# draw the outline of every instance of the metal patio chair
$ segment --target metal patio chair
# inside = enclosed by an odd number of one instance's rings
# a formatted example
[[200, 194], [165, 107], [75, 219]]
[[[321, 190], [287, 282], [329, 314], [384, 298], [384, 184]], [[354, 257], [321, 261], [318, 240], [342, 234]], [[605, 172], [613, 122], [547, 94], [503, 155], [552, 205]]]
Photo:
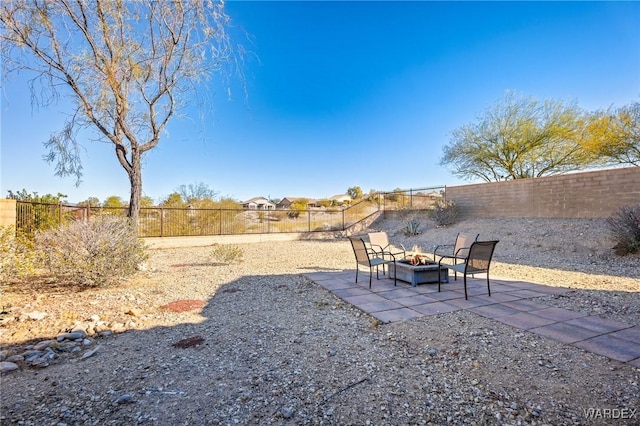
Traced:
[[[460, 261], [464, 262], [468, 255], [471, 244], [476, 241], [480, 234], [462, 233], [457, 233], [455, 244], [445, 244], [437, 245], [434, 249], [433, 258], [436, 262], [436, 256], [441, 257], [438, 261], [439, 265], [443, 260], [455, 263], [456, 264]], [[457, 273], [454, 269], [454, 276], [457, 280]]]
[[[442, 266], [461, 273], [464, 277], [464, 281], [465, 299], [468, 299], [467, 288], [467, 275], [473, 275], [479, 273], [486, 273], [487, 281], [488, 295], [491, 296], [489, 277], [489, 269], [496, 244], [500, 241], [474, 241], [469, 249], [467, 258], [464, 263], [450, 264], [441, 264]], [[441, 281], [439, 276], [438, 286], [438, 290], [440, 293]]]
[[402, 255], [402, 259], [406, 258], [407, 253], [405, 248], [401, 244], [401, 249], [389, 243], [389, 239], [387, 233], [383, 231], [379, 232], [374, 232], [368, 233], [369, 243], [371, 249], [384, 258], [386, 254], [390, 254], [393, 256]]
[[[349, 237], [354, 253], [356, 260], [356, 284], [358, 281], [358, 273], [361, 265], [369, 267], [369, 287], [371, 289], [373, 268], [375, 267], [377, 279], [379, 279], [379, 266], [382, 266], [393, 263], [395, 268], [395, 256], [389, 253], [386, 254], [392, 258], [388, 259], [383, 258], [370, 248], [367, 247], [363, 239], [358, 237]], [[394, 275], [394, 285], [397, 285], [397, 280]]]

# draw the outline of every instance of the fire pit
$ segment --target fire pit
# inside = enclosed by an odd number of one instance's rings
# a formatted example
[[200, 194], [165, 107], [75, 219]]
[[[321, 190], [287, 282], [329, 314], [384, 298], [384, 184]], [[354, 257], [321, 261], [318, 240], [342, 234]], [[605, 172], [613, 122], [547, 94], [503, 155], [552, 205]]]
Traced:
[[394, 268], [394, 264], [389, 264], [389, 274], [390, 278], [394, 278], [411, 283], [415, 288], [418, 284], [431, 283], [437, 283], [439, 273], [441, 282], [449, 282], [448, 275], [448, 270], [445, 266], [439, 268], [437, 263], [429, 260], [424, 256], [417, 255], [409, 258], [397, 261]]

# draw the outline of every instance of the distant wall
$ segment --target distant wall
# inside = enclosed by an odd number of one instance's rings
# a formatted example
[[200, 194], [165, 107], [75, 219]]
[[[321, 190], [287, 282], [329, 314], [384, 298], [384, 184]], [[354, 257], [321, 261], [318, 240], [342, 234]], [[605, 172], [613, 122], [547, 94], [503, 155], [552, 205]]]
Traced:
[[7, 226], [16, 226], [16, 200], [10, 199], [0, 199], [0, 227]]
[[489, 218], [511, 217], [538, 218], [607, 218], [621, 206], [640, 204], [640, 167], [628, 167], [537, 178], [446, 187], [446, 198], [455, 202], [465, 217]]

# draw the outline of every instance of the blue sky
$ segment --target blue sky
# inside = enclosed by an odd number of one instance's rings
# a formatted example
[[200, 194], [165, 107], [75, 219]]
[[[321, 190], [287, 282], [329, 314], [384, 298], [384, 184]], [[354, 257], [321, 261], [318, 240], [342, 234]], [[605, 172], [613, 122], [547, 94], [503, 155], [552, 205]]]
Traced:
[[[143, 164], [143, 192], [158, 202], [180, 186], [203, 182], [223, 196], [244, 200], [255, 196], [323, 198], [346, 192], [349, 187], [360, 186], [364, 191], [465, 184], [438, 164], [453, 129], [473, 121], [509, 90], [535, 98], [576, 102], [588, 111], [623, 106], [640, 98], [640, 2], [257, 2], [228, 1], [226, 9], [236, 27], [233, 33], [249, 52], [244, 67], [247, 90], [246, 99], [237, 80], [232, 80], [230, 99], [222, 83], [211, 84], [213, 106], [202, 125], [195, 103], [184, 111], [186, 119], [174, 119], [157, 148], [147, 154]], [[0, 196], [24, 188], [29, 192], [66, 194], [69, 202], [79, 202], [93, 195], [103, 201], [110, 194], [129, 200], [129, 182], [110, 145], [87, 141], [82, 159], [85, 171], [82, 184], [76, 188], [74, 178], [54, 177], [54, 167], [41, 160], [49, 134], [59, 130], [68, 111], [63, 103], [45, 110], [32, 108], [26, 74], [3, 80], [0, 164]]]

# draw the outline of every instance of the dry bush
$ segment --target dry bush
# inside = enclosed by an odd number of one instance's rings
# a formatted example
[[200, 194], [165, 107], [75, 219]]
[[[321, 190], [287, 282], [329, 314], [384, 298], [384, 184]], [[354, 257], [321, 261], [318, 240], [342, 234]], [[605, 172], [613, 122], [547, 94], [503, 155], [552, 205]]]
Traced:
[[34, 242], [21, 234], [16, 235], [16, 231], [14, 226], [7, 226], [5, 227], [0, 227], [0, 281], [7, 282], [18, 276], [32, 275], [36, 273], [38, 262], [37, 252], [34, 246]]
[[624, 255], [640, 252], [640, 204], [633, 206], [624, 206], [618, 209], [616, 213], [607, 219], [607, 223], [611, 234], [617, 243], [614, 248], [617, 254]]
[[126, 218], [109, 216], [99, 216], [88, 222], [80, 221], [72, 222], [59, 228], [38, 232], [36, 236], [37, 249], [41, 252], [44, 266], [50, 270], [53, 274], [69, 284], [84, 286], [101, 286], [113, 284], [134, 274], [139, 266], [147, 257], [143, 243], [137, 239], [135, 230]]
[[211, 252], [211, 256], [218, 262], [228, 264], [235, 262], [241, 262], [244, 254], [243, 249], [235, 245], [214, 244]]
[[437, 226], [441, 227], [448, 226], [452, 225], [456, 223], [459, 217], [459, 210], [456, 204], [452, 201], [441, 201], [435, 206], [431, 214], [432, 219], [436, 222]]

